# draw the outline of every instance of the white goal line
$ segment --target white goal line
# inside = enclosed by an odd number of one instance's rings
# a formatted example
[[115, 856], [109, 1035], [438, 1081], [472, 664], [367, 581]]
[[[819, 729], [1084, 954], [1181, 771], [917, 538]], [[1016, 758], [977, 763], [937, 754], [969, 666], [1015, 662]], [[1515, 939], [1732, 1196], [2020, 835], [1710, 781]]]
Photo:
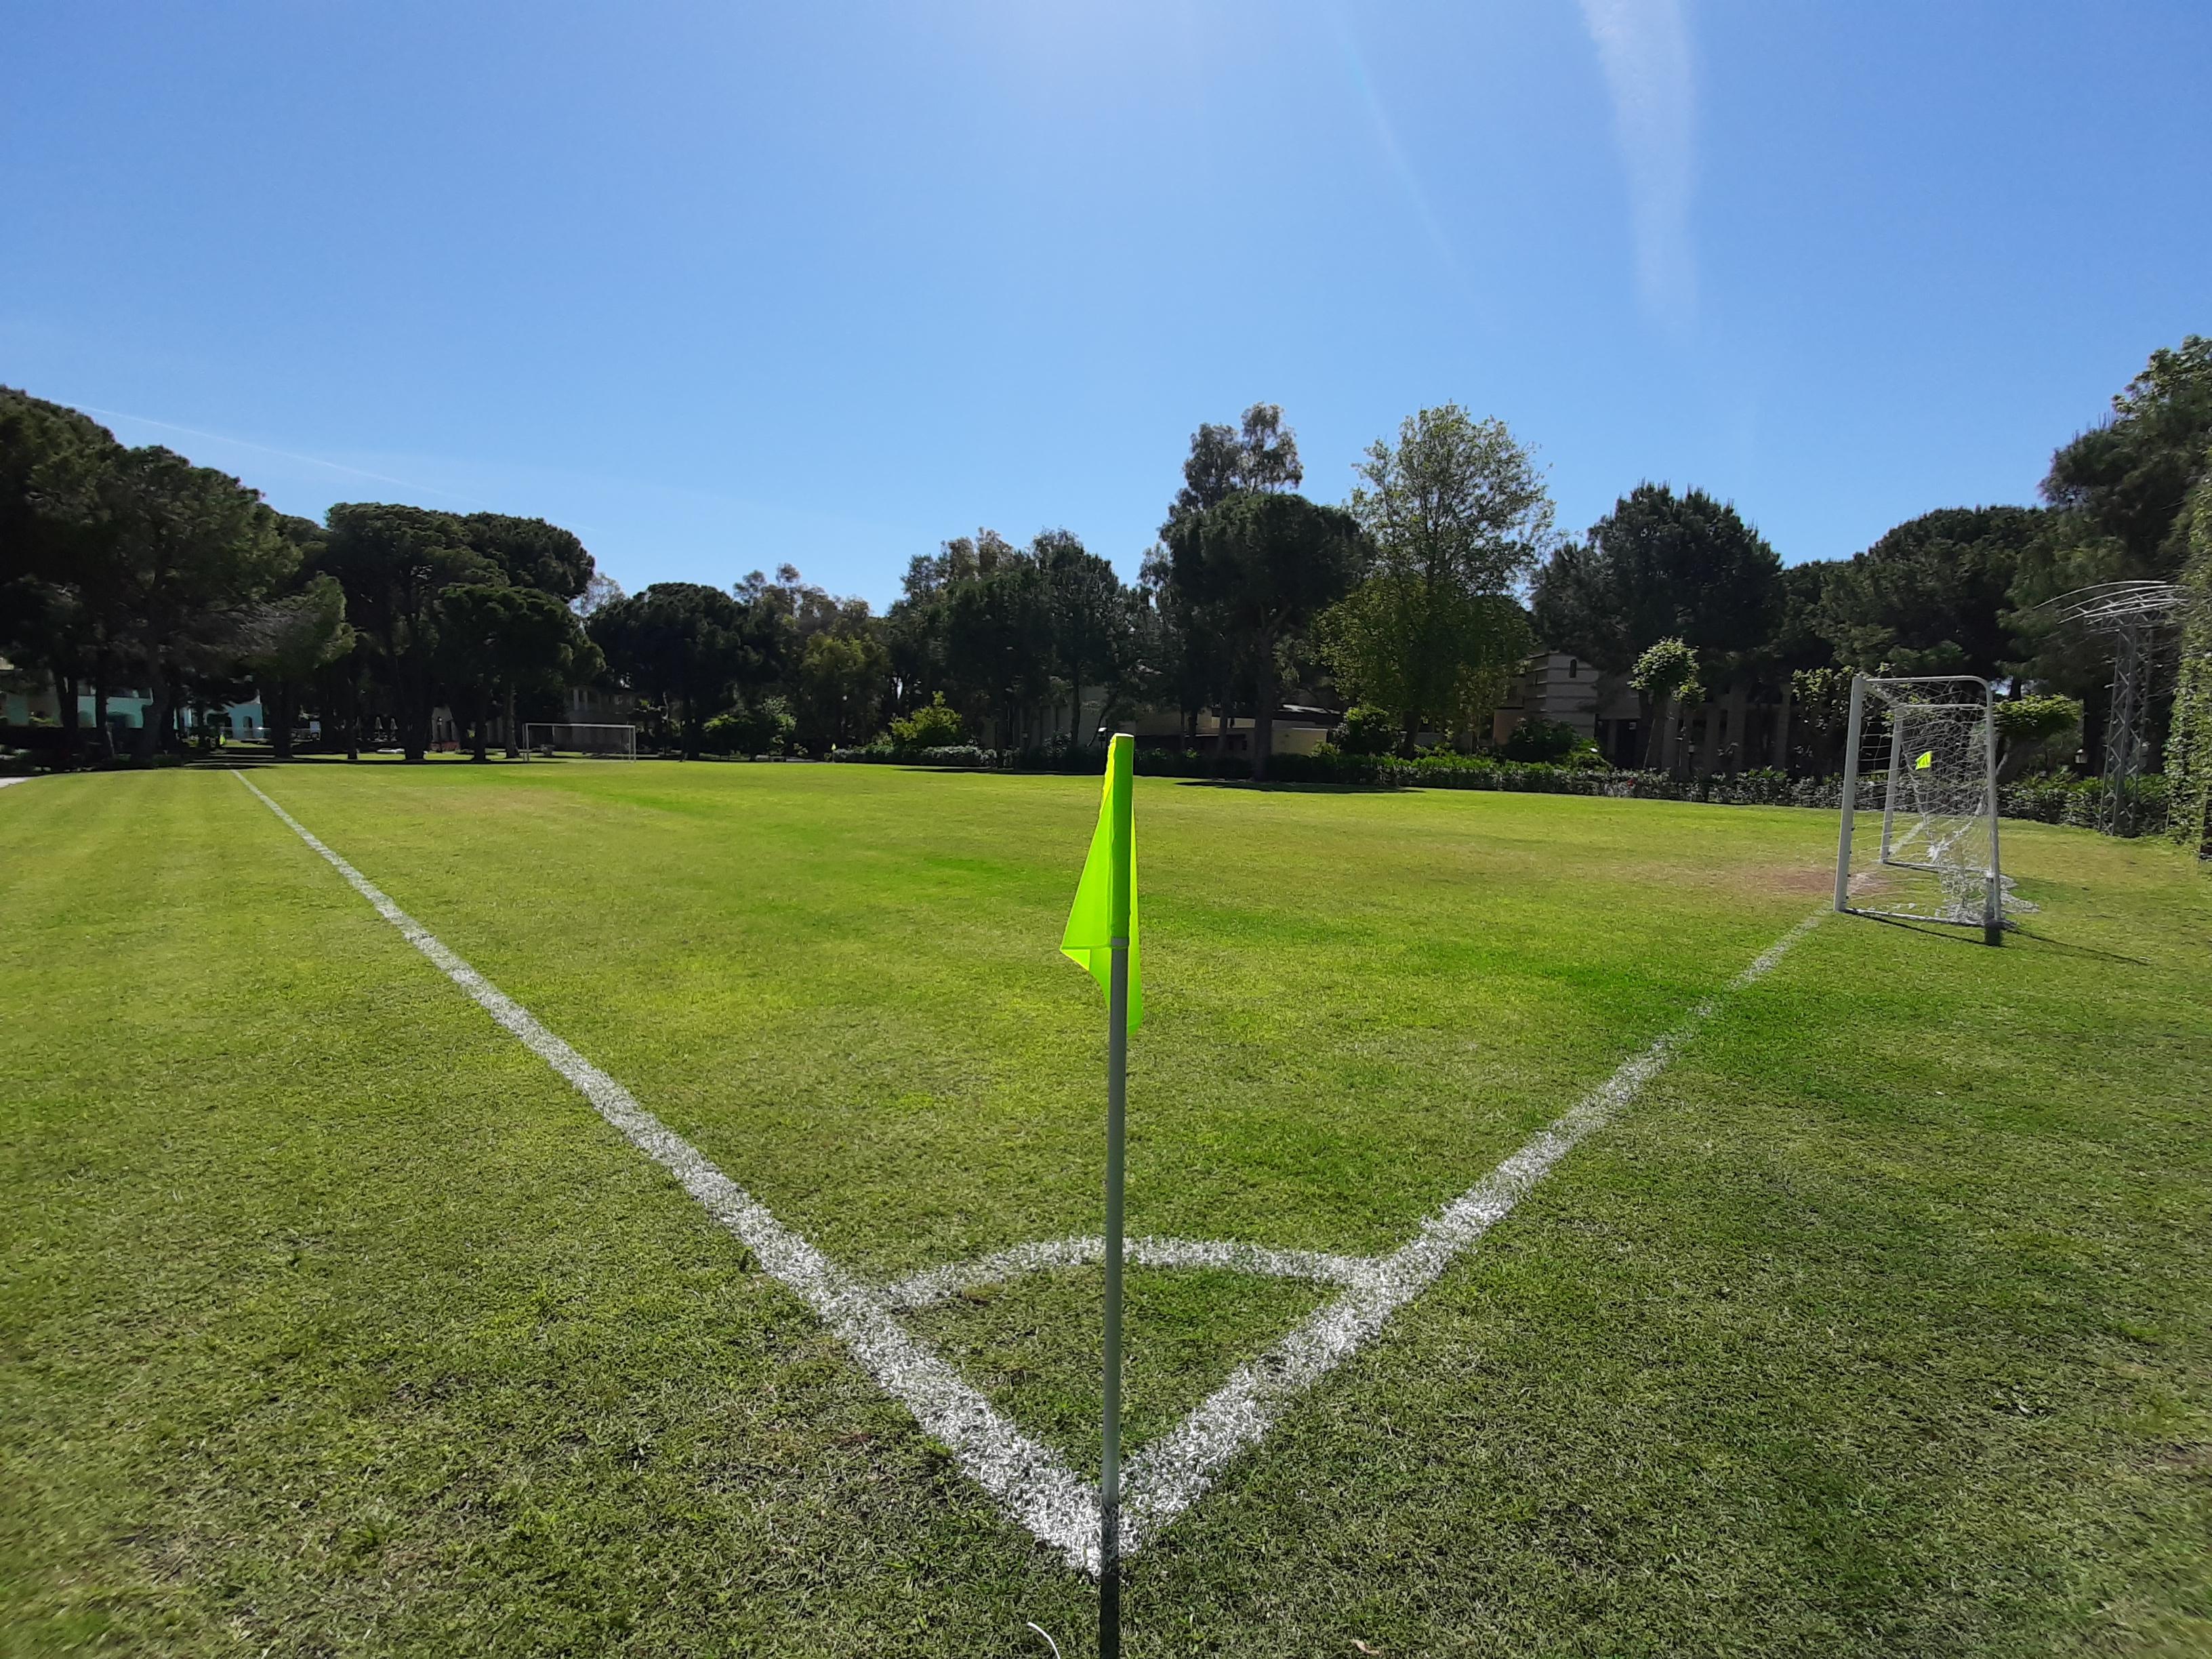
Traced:
[[[1026, 1245], [877, 1287], [842, 1269], [661, 1122], [623, 1088], [465, 963], [240, 772], [239, 781], [453, 981], [569, 1084], [629, 1142], [665, 1169], [781, 1283], [807, 1303], [884, 1390], [900, 1401], [1006, 1514], [1080, 1571], [1097, 1573], [1102, 1513], [1097, 1489], [998, 1411], [897, 1316], [975, 1285], [1103, 1258], [1103, 1240], [1071, 1239]], [[1224, 1466], [1261, 1441], [1294, 1400], [1352, 1356], [1515, 1207], [1569, 1152], [1624, 1111], [1732, 995], [1762, 979], [1829, 911], [1820, 909], [1785, 932], [1724, 988], [1706, 999], [1467, 1191], [1425, 1222], [1410, 1242], [1383, 1257], [1343, 1256], [1221, 1242], [1130, 1240], [1125, 1259], [1143, 1265], [1212, 1267], [1338, 1285], [1342, 1292], [1231, 1378], [1176, 1428], [1139, 1449], [1123, 1467], [1122, 1553], [1132, 1553], [1201, 1497]]]

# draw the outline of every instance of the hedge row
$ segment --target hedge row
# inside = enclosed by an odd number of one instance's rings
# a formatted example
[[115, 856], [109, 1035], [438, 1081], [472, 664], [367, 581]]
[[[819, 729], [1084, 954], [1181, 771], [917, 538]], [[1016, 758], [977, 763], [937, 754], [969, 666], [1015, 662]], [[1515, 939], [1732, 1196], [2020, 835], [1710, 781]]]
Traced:
[[[1686, 779], [1656, 771], [1626, 771], [1452, 754], [1415, 757], [1353, 756], [1326, 749], [1311, 756], [1276, 756], [1271, 770], [1275, 782], [1342, 787], [1449, 788], [1741, 805], [1836, 809], [1841, 799], [1839, 779], [1794, 778], [1772, 769]], [[1097, 772], [1100, 757], [1078, 750], [1006, 751], [963, 745], [902, 752], [886, 746], [831, 750], [830, 761], [1018, 771]], [[2007, 817], [2094, 828], [2103, 798], [2101, 780], [2053, 775], [2016, 781], [2000, 789], [2000, 811]], [[1224, 765], [1195, 754], [1140, 749], [1134, 763], [1139, 775], [1235, 780], [1249, 777], [1249, 763], [1231, 757]], [[2133, 793], [2128, 834], [2157, 830], [2165, 821], [2165, 779], [2153, 776], [2142, 780]]]

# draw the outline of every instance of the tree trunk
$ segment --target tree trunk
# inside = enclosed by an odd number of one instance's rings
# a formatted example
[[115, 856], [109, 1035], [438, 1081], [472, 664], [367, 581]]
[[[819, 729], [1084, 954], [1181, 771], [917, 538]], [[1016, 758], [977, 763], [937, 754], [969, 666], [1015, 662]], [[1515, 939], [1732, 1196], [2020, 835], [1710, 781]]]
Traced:
[[287, 680], [274, 682], [269, 693], [263, 697], [264, 732], [275, 758], [289, 760], [294, 755], [293, 732], [299, 703], [298, 690], [295, 683]]
[[149, 658], [148, 666], [153, 697], [143, 713], [135, 746], [136, 757], [142, 761], [150, 761], [166, 738], [171, 714], [171, 699], [167, 674], [157, 652]]
[[106, 677], [106, 665], [103, 661], [95, 666], [94, 698], [94, 715], [97, 740], [101, 757], [109, 760], [116, 758], [112, 734], [108, 720], [109, 692]]
[[520, 733], [516, 718], [517, 708], [516, 693], [510, 686], [506, 692], [504, 701], [504, 723], [505, 756], [511, 760], [520, 757]]
[[394, 685], [397, 733], [404, 759], [412, 763], [424, 761], [428, 745], [431, 713], [428, 685], [422, 670], [404, 660], [395, 662]]
[[1271, 753], [1274, 715], [1279, 692], [1273, 635], [1262, 638], [1255, 674], [1254, 743], [1251, 777], [1255, 783], [1265, 780]]
[[1643, 770], [1656, 770], [1661, 751], [1661, 740], [1665, 699], [1646, 696], [1641, 700], [1645, 710]]
[[479, 688], [472, 699], [473, 708], [472, 760], [477, 763], [488, 763], [487, 741], [487, 730], [489, 716], [489, 696]]
[[57, 665], [52, 671], [57, 698], [57, 714], [62, 734], [59, 764], [64, 769], [73, 768], [77, 758], [80, 720], [74, 678], [64, 667]]

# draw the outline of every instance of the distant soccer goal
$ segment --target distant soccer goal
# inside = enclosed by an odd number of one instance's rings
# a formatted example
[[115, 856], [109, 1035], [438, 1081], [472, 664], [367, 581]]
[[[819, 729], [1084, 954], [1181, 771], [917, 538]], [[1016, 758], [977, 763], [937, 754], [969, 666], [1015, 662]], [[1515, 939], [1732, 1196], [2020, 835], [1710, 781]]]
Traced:
[[1836, 910], [1980, 927], [1989, 945], [2001, 942], [2007, 882], [2001, 871], [1993, 692], [1987, 682], [1974, 677], [1887, 678], [1860, 676], [1854, 679], [1850, 699], [1834, 898]]
[[636, 757], [636, 726], [624, 724], [579, 724], [531, 722], [526, 725], [523, 752], [526, 759], [549, 758], [562, 756], [635, 761]]

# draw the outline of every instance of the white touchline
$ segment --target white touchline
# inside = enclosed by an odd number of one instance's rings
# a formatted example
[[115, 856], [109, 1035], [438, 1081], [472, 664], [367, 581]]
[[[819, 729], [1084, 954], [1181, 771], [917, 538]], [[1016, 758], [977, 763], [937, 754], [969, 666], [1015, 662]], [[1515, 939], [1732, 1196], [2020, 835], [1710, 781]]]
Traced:
[[[1079, 1570], [1096, 1574], [1101, 1516], [1097, 1491], [1048, 1449], [1026, 1437], [897, 1320], [897, 1311], [927, 1306], [968, 1288], [1101, 1259], [1103, 1239], [1073, 1238], [1034, 1243], [912, 1276], [884, 1290], [860, 1282], [790, 1229], [599, 1070], [428, 933], [240, 772], [240, 781], [439, 969], [581, 1094], [627, 1139], [668, 1170], [715, 1219], [755, 1252], [763, 1268], [812, 1308], [867, 1370], [1008, 1514]], [[1176, 1428], [1142, 1448], [1124, 1467], [1123, 1553], [1132, 1553], [1200, 1498], [1223, 1465], [1261, 1440], [1291, 1401], [1351, 1357], [1510, 1211], [1575, 1146], [1619, 1115], [1732, 994], [1764, 977], [1828, 911], [1824, 907], [1776, 940], [1723, 991], [1709, 998], [1419, 1229], [1414, 1239], [1386, 1257], [1344, 1256], [1233, 1243], [1131, 1239], [1125, 1259], [1141, 1265], [1212, 1267], [1338, 1285], [1343, 1292], [1254, 1361], [1243, 1366]]]
[[0, 789], [32, 781], [29, 775], [17, 775], [0, 778]]

